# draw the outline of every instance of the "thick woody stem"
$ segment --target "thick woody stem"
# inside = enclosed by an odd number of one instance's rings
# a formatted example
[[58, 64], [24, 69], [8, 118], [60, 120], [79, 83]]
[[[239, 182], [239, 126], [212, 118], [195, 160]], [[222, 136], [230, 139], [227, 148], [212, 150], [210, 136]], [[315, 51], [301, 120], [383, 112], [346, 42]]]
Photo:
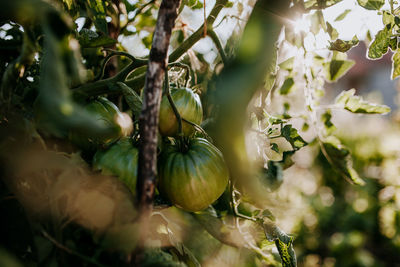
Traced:
[[[155, 187], [157, 166], [156, 162], [157, 156], [157, 134], [159, 117], [159, 113], [162, 91], [162, 87], [168, 59], [167, 54], [172, 30], [174, 26], [177, 15], [180, 2], [179, 0], [163, 0], [160, 7], [155, 31], [147, 69], [144, 93], [144, 99], [141, 113], [139, 117], [139, 127], [140, 139], [139, 154], [138, 177], [137, 191], [139, 207], [143, 222], [142, 226], [145, 226], [152, 210]], [[144, 228], [141, 233], [146, 232]]]

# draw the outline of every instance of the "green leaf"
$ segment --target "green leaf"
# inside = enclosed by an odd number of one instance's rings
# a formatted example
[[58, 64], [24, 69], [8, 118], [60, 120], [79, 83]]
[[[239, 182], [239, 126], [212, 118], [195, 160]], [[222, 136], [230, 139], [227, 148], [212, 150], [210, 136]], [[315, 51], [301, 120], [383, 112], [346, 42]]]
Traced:
[[327, 31], [327, 28], [323, 14], [321, 10], [317, 10], [309, 17], [311, 21], [311, 32], [316, 35], [317, 34], [318, 34], [321, 28], [325, 31]]
[[215, 209], [210, 205], [208, 208], [202, 211], [193, 213], [192, 214], [196, 220], [200, 223], [209, 234], [221, 242], [229, 245], [235, 247], [242, 247], [244, 242], [243, 237], [237, 230], [229, 229], [225, 222], [219, 217]]
[[329, 108], [326, 112], [321, 115], [321, 121], [323, 122], [325, 130], [325, 134], [327, 135], [331, 135], [336, 129], [335, 125], [331, 122], [332, 114], [331, 116], [331, 111]]
[[291, 88], [292, 89], [294, 85], [294, 81], [292, 77], [290, 77], [286, 79], [280, 89], [279, 92], [282, 95], [286, 95], [291, 92]]
[[86, 7], [88, 14], [90, 18], [94, 23], [96, 27], [96, 29], [104, 33], [104, 34], [108, 34], [107, 24], [106, 17], [106, 12], [104, 4], [104, 1], [100, 0], [87, 0], [86, 3]]
[[376, 34], [375, 38], [368, 48], [368, 57], [371, 59], [378, 59], [388, 52], [388, 50], [390, 38], [392, 34], [392, 28], [387, 26], [385, 26], [385, 28], [381, 30]]
[[336, 29], [332, 27], [332, 25], [328, 22], [326, 22], [327, 28], [327, 32], [329, 35], [331, 39], [332, 40], [336, 40], [338, 37], [338, 33]]
[[295, 57], [291, 57], [286, 60], [280, 63], [279, 66], [280, 69], [289, 70], [289, 71], [293, 69], [293, 66]]
[[283, 267], [293, 267], [297, 266], [295, 250], [293, 248], [293, 242], [294, 238], [288, 235], [284, 232], [273, 222], [269, 218], [264, 218], [262, 223], [265, 235], [269, 242], [274, 242], [277, 248], [280, 255]]
[[319, 0], [309, 0], [304, 2], [304, 7], [307, 9], [321, 9], [329, 7], [334, 5], [344, 0], [327, 0], [323, 1]]
[[388, 24], [392, 26], [395, 24], [395, 16], [388, 11], [385, 10], [384, 12], [383, 10], [382, 21], [384, 25], [388, 25]]
[[279, 148], [277, 144], [275, 143], [271, 143], [270, 148], [274, 151], [278, 153], [279, 153]]
[[287, 122], [281, 118], [280, 118], [273, 116], [269, 116], [268, 121], [270, 125], [274, 125], [283, 124], [281, 123]]
[[355, 89], [351, 89], [343, 92], [336, 98], [335, 103], [344, 107], [345, 109], [354, 113], [378, 114], [385, 114], [389, 112], [390, 112], [390, 108], [388, 106], [384, 105], [375, 104], [365, 101], [359, 96], [355, 96]]
[[70, 10], [74, 7], [75, 3], [75, 1], [73, 0], [63, 0], [63, 1], [65, 4], [68, 10]]
[[332, 61], [324, 63], [324, 67], [326, 72], [326, 76], [328, 81], [335, 81], [337, 80], [345, 74], [355, 63], [353, 60], [345, 60], [333, 59]]
[[345, 11], [343, 12], [338, 16], [336, 17], [334, 21], [340, 21], [344, 19], [347, 15], [347, 14], [351, 12], [351, 9], [345, 9], [347, 10], [343, 10]]
[[353, 47], [357, 45], [358, 45], [359, 41], [356, 35], [349, 41], [343, 41], [345, 40], [338, 39], [334, 42], [330, 42], [330, 44], [329, 49], [335, 51], [343, 52], [347, 52], [349, 50]]
[[282, 136], [290, 143], [295, 151], [307, 145], [307, 142], [303, 140], [303, 139], [298, 133], [297, 129], [293, 128], [292, 125], [288, 124], [283, 127], [281, 131]]
[[400, 50], [396, 50], [392, 57], [392, 70], [391, 79], [393, 79], [397, 78], [400, 74]]
[[330, 164], [340, 173], [346, 178], [353, 183], [358, 185], [362, 185], [365, 183], [359, 176], [352, 166], [352, 161], [351, 156], [349, 150], [345, 146], [341, 144], [340, 140], [333, 136], [330, 136], [324, 140], [322, 145], [325, 152], [324, 154]]
[[184, 3], [186, 5], [192, 9], [198, 9], [203, 8], [203, 3], [198, 0], [185, 0]]
[[141, 112], [142, 104], [142, 100], [138, 94], [131, 88], [124, 83], [120, 82], [117, 82], [117, 84], [122, 91], [124, 98], [126, 102], [133, 112], [134, 118], [137, 121]]
[[172, 255], [168, 253], [163, 251], [159, 248], [152, 248], [150, 249], [146, 249], [142, 255], [142, 259], [139, 265], [145, 267], [155, 267], [153, 266], [162, 267], [183, 267], [187, 266], [186, 264], [179, 262], [178, 262], [174, 260]]
[[104, 35], [100, 35], [95, 32], [85, 28], [84, 28], [79, 32], [79, 36], [77, 38], [81, 46], [85, 48], [105, 47], [114, 45], [117, 41], [108, 36]]
[[280, 187], [283, 182], [283, 171], [282, 164], [278, 162], [270, 161], [268, 161], [268, 168], [263, 168], [261, 172], [260, 176], [262, 180], [262, 183], [266, 185], [270, 191], [270, 192], [274, 191]]
[[358, 4], [364, 8], [370, 10], [379, 10], [384, 5], [385, 1], [386, 0], [357, 0]]

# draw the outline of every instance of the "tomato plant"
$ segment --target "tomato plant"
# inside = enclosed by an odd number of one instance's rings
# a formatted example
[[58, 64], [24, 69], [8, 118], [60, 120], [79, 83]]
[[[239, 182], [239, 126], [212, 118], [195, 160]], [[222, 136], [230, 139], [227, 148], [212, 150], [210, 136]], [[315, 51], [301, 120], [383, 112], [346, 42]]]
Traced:
[[[396, 83], [373, 79], [392, 68], [391, 80], [400, 76], [400, 3], [390, 0], [238, 0], [198, 0], [14, 0], [0, 2], [0, 215], [0, 265], [59, 266], [296, 266], [298, 261], [300, 266], [394, 266], [399, 262], [400, 234], [399, 229], [399, 116], [396, 112]], [[360, 114], [385, 114], [368, 117]]]
[[179, 141], [171, 145], [168, 145], [160, 155], [159, 168], [159, 189], [173, 204], [187, 211], [199, 211], [206, 208], [219, 198], [226, 188], [228, 181], [228, 171], [221, 153], [215, 146], [205, 139], [201, 138], [194, 138], [189, 140]]

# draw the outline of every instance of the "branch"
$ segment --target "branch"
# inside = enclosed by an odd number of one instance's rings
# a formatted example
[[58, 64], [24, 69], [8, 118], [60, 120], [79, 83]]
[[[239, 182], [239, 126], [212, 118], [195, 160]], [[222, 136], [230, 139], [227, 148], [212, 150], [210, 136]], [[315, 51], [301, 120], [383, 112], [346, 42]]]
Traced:
[[160, 7], [151, 50], [147, 69], [144, 92], [144, 99], [141, 113], [139, 117], [139, 130], [140, 136], [137, 193], [142, 225], [141, 235], [141, 240], [143, 241], [147, 231], [148, 221], [153, 205], [156, 177], [157, 163], [156, 165], [157, 155], [157, 136], [159, 112], [162, 93], [163, 77], [167, 67], [167, 63], [168, 59], [167, 54], [172, 30], [174, 27], [180, 2], [180, 0], [163, 0]]
[[207, 33], [207, 34], [212, 40], [216, 46], [223, 62], [225, 66], [227, 63], [227, 57], [226, 57], [224, 49], [217, 35], [214, 30], [210, 29], [209, 29]]

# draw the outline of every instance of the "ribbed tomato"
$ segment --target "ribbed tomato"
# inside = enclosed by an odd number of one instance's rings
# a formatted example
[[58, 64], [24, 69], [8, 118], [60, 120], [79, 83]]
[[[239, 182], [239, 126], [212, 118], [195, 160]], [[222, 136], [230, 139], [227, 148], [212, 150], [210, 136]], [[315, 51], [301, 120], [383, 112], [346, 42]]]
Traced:
[[138, 149], [134, 146], [129, 138], [122, 138], [116, 143], [112, 145], [109, 149], [105, 150], [101, 150], [97, 151], [94, 157], [93, 162], [93, 168], [96, 170], [101, 170], [103, 174], [109, 175], [113, 175], [117, 176], [120, 180], [126, 184], [133, 194], [135, 194], [136, 183], [137, 179], [138, 155]]
[[167, 146], [161, 154], [159, 160], [159, 182], [158, 186], [161, 193], [175, 205], [187, 211], [199, 211], [206, 208], [221, 196], [227, 186], [228, 180], [228, 171], [221, 152], [207, 140], [202, 138], [192, 138], [185, 144], [185, 148], [179, 143]]
[[103, 123], [105, 127], [111, 127], [115, 129], [110, 135], [102, 138], [96, 138], [80, 133], [76, 133], [74, 132], [70, 133], [70, 140], [79, 147], [84, 150], [94, 150], [97, 146], [102, 145], [108, 144], [116, 141], [123, 136], [126, 136], [130, 134], [133, 128], [131, 118], [125, 113], [120, 112], [116, 105], [111, 102], [106, 98], [100, 97], [95, 100], [91, 102], [84, 107], [93, 117], [93, 119]]
[[[194, 123], [199, 124], [202, 122], [203, 112], [200, 97], [189, 88], [181, 88], [177, 89], [172, 88], [171, 91], [171, 96], [179, 113], [181, 117]], [[160, 111], [159, 130], [162, 135], [167, 136], [176, 136], [178, 133], [178, 122], [173, 111], [172, 107], [171, 107], [167, 97], [163, 96], [161, 103]], [[183, 121], [182, 122], [182, 127], [184, 135], [188, 136], [194, 132], [194, 127]]]

